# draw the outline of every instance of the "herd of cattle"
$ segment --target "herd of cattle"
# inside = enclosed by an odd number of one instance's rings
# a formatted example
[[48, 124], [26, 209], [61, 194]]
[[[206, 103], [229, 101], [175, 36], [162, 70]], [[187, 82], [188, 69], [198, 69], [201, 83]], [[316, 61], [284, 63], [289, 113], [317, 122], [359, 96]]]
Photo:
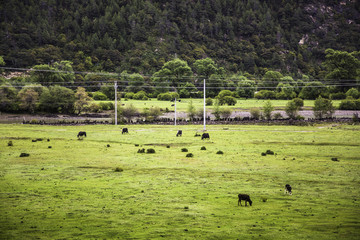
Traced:
[[[242, 200], [245, 201], [245, 205], [246, 207], [248, 202], [251, 207], [252, 205], [252, 200], [251, 200], [249, 195], [245, 194], [239, 194], [238, 197], [238, 206], [241, 205], [242, 207], [241, 202]], [[288, 184], [286, 184], [285, 187], [285, 193], [287, 193], [290, 195], [292, 195], [292, 187]], [[201, 135], [201, 139], [210, 139], [209, 133], [204, 133]], [[84, 131], [80, 131], [77, 136], [79, 138], [83, 136], [87, 137], [86, 136], [86, 132]], [[122, 130], [122, 134], [129, 133], [128, 130], [128, 128], [123, 128]], [[182, 130], [178, 130], [176, 137], [182, 136]], [[195, 136], [199, 136], [196, 132]]]

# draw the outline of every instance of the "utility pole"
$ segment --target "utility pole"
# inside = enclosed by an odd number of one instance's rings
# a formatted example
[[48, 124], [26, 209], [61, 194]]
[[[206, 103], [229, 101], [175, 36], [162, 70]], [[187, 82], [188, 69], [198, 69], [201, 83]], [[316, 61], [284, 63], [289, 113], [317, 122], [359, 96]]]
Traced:
[[204, 114], [203, 112], [204, 118], [203, 116], [204, 122], [204, 131], [206, 131], [206, 89], [205, 91], [206, 87], [205, 82], [205, 77], [204, 80], [203, 92], [204, 98]]
[[114, 98], [115, 102], [115, 125], [117, 125], [117, 82], [116, 80], [114, 85], [115, 91], [115, 100]]
[[174, 102], [175, 110], [175, 123], [174, 123], [176, 127], [177, 116], [176, 107], [176, 102], [177, 100], [175, 96], [175, 104]]

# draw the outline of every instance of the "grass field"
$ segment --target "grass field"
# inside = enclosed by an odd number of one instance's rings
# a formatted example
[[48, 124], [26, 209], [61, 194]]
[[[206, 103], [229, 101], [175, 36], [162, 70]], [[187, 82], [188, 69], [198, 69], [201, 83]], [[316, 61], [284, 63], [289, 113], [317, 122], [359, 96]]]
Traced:
[[[173, 126], [128, 125], [129, 135], [121, 135], [120, 126], [55, 126], [9, 125], [0, 125], [0, 239], [360, 239], [360, 125], [321, 125], [309, 127], [286, 126], [212, 125], [207, 128], [211, 138], [204, 141], [193, 135], [203, 127], [193, 125], [181, 126], [183, 137], [176, 137], [177, 128]], [[251, 207], [237, 206], [238, 193], [250, 194], [253, 203]], [[287, 182], [293, 186], [293, 195], [284, 195], [284, 186]], [[87, 137], [77, 141], [77, 132], [81, 130], [87, 132]], [[143, 148], [156, 150], [154, 154], [136, 153]], [[260, 156], [267, 150], [272, 150], [276, 155]], [[19, 157], [21, 153], [29, 153], [30, 157]], [[185, 157], [190, 152], [194, 157]], [[42, 141], [31, 141], [41, 137]], [[10, 140], [14, 146], [7, 146]], [[181, 152], [184, 147], [189, 152]], [[220, 149], [224, 154], [216, 154]], [[204, 146], [207, 150], [199, 150]]]
[[[148, 108], [153, 107], [158, 107], [164, 109], [168, 108], [170, 110], [174, 111], [174, 106], [171, 105], [175, 102], [165, 101], [159, 101], [155, 99], [144, 101], [146, 100], [136, 100], [128, 99], [130, 100], [121, 99], [120, 103], [126, 105], [132, 104], [134, 106], [138, 109]], [[221, 108], [228, 108], [236, 110], [249, 110], [252, 108], [262, 108], [267, 100], [249, 99], [237, 99], [237, 102], [235, 106], [229, 106], [225, 105]], [[182, 99], [181, 102], [177, 102], [176, 106], [178, 111], [186, 112], [188, 108], [190, 100], [196, 109], [203, 109], [203, 99]], [[286, 105], [289, 100], [271, 100], [272, 104], [276, 110], [284, 110]], [[303, 109], [311, 110], [314, 105], [314, 100], [304, 100], [304, 105]], [[338, 107], [341, 101], [339, 100], [332, 100], [334, 107]], [[207, 106], [207, 109], [213, 109], [215, 106]]]

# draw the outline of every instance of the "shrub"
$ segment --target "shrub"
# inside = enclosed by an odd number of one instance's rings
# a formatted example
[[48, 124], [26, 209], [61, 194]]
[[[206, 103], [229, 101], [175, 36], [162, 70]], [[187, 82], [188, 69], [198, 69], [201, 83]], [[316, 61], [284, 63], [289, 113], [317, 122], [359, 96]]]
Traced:
[[89, 111], [95, 113], [102, 111], [101, 110], [101, 109], [100, 105], [94, 102], [92, 102], [89, 107]]
[[300, 101], [296, 100], [297, 101], [293, 100], [290, 100], [292, 101], [288, 101], [285, 108], [285, 111], [289, 118], [293, 119], [297, 119], [296, 118], [298, 114], [298, 110], [301, 108], [299, 107]]
[[236, 105], [237, 101], [235, 97], [229, 96], [224, 96], [220, 101], [220, 105], [226, 104], [230, 106], [232, 106]]
[[193, 157], [193, 154], [191, 153], [189, 153], [185, 156], [188, 157]]
[[339, 93], [334, 93], [330, 94], [330, 99], [337, 100], [344, 99], [346, 98], [346, 94], [342, 92], [337, 92]]
[[170, 148], [170, 145], [167, 145], [166, 148]]
[[143, 147], [142, 149], [138, 149], [137, 153], [145, 153], [145, 149]]
[[315, 118], [319, 118], [320, 119], [324, 117], [331, 117], [334, 112], [334, 108], [332, 104], [331, 100], [320, 97], [315, 100], [313, 109]]
[[281, 113], [275, 113], [273, 117], [275, 119], [282, 119], [283, 117]]
[[360, 96], [360, 95], [359, 91], [355, 88], [353, 88], [349, 89], [346, 93], [347, 98], [348, 97], [350, 96], [354, 98], [355, 99], [359, 98]]
[[304, 102], [303, 99], [299, 98], [296, 98], [292, 99], [292, 100], [299, 109], [304, 106]]
[[261, 116], [260, 111], [258, 108], [251, 108], [250, 110], [251, 118], [258, 120], [260, 117]]
[[116, 167], [114, 171], [117, 172], [123, 172], [123, 169], [119, 167]]
[[20, 157], [29, 157], [31, 155], [27, 153], [22, 153], [21, 152]]
[[339, 106], [339, 109], [342, 110], [360, 110], [360, 100], [348, 99], [344, 99], [346, 100], [342, 100]]
[[223, 154], [223, 151], [220, 150], [215, 153], [217, 154]]
[[132, 92], [129, 92], [125, 93], [124, 97], [127, 99], [133, 99], [133, 96], [136, 95]]
[[147, 149], [146, 153], [151, 154], [155, 153], [155, 149], [149, 148], [151, 149]]
[[107, 96], [103, 93], [101, 92], [97, 92], [93, 93], [93, 99], [96, 100], [108, 100]]
[[206, 148], [207, 147], [203, 146], [202, 145], [201, 150], [206, 150]]
[[270, 150], [268, 150], [267, 149], [266, 154], [270, 155], [274, 155], [274, 152]]
[[158, 100], [163, 101], [171, 101], [172, 99], [172, 95], [168, 92], [166, 93], [160, 93], [157, 97]]
[[212, 106], [213, 104], [213, 100], [210, 98], [206, 98], [205, 104], [207, 105], [205, 106]]
[[188, 152], [188, 149], [186, 148], [182, 148], [181, 151], [184, 152]]
[[137, 93], [133, 95], [133, 99], [138, 100], [148, 100], [148, 98], [146, 94], [146, 92], [142, 91], [141, 91], [137, 92]]
[[340, 161], [336, 158], [334, 157], [330, 159], [333, 161]]
[[274, 109], [274, 108], [271, 103], [269, 99], [268, 101], [266, 101], [263, 108], [264, 116], [267, 120], [271, 120], [271, 114]]
[[262, 90], [258, 92], [257, 92], [254, 97], [258, 99], [276, 99], [276, 93], [274, 91], [266, 90]]

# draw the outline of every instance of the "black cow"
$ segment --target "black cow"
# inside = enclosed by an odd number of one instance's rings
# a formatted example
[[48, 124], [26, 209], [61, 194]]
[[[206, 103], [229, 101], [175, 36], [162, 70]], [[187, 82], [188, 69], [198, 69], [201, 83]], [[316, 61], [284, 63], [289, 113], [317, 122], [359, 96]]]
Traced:
[[84, 131], [80, 131], [77, 136], [78, 138], [84, 136], [86, 137], [86, 132]]
[[177, 135], [176, 133], [177, 138], [178, 136], [182, 136], [182, 130], [178, 130]]
[[288, 193], [290, 195], [292, 195], [292, 189], [291, 185], [287, 184], [285, 186], [285, 194]]
[[203, 133], [201, 138], [202, 140], [206, 138], [209, 139], [210, 139], [209, 133]]
[[122, 130], [122, 134], [127, 133], [128, 133], [128, 128], [123, 128]]
[[245, 206], [247, 206], [247, 202], [249, 202], [250, 206], [252, 206], [252, 202], [249, 195], [245, 194], [239, 194], [238, 197], [238, 207], [239, 205], [243, 206], [241, 204], [241, 200], [244, 200], [245, 202]]

